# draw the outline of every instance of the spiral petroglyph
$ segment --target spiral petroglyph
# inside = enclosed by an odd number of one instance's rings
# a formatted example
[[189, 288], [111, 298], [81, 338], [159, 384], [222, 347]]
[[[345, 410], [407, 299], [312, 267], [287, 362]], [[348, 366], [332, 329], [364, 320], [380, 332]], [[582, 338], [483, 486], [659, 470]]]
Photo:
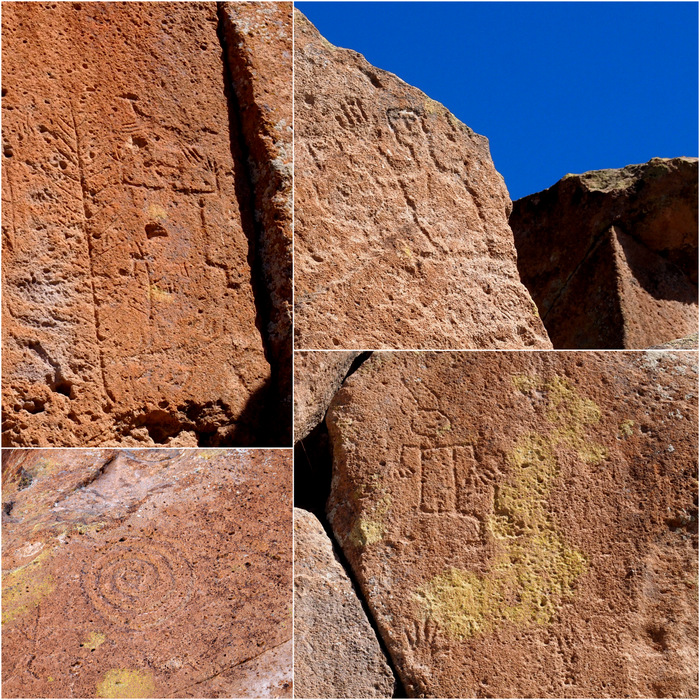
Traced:
[[116, 543], [104, 554], [95, 560], [83, 580], [84, 591], [98, 612], [112, 622], [126, 627], [138, 629], [155, 626], [182, 612], [190, 599], [193, 588], [193, 575], [191, 566], [175, 546], [167, 542], [138, 538], [130, 538], [126, 541]]

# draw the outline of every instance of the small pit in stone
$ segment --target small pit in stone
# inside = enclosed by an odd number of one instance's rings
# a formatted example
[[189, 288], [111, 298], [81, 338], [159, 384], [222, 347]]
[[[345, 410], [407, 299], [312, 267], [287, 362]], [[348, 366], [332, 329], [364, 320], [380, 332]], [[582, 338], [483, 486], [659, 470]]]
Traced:
[[146, 236], [149, 240], [155, 237], [167, 237], [168, 233], [166, 229], [160, 224], [156, 222], [149, 222], [145, 227]]

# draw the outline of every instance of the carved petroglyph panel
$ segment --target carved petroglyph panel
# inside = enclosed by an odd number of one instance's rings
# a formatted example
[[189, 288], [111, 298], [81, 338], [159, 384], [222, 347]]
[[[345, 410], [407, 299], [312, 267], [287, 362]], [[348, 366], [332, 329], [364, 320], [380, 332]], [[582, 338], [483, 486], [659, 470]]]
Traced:
[[[675, 660], [696, 654], [697, 600], [685, 583], [681, 561], [696, 572], [695, 534], [688, 534], [688, 515], [667, 515], [693, 506], [697, 442], [696, 419], [697, 363], [690, 353], [643, 355], [632, 353], [457, 353], [375, 353], [347, 380], [327, 416], [334, 457], [334, 474], [328, 516], [410, 696], [441, 697], [606, 695], [646, 695], [649, 687], [696, 690], [696, 675], [663, 665], [640, 632], [648, 625], [649, 558], [654, 560], [654, 607], [672, 614], [675, 621], [647, 632], [645, 638], [665, 640]], [[669, 402], [684, 409], [669, 414]], [[639, 658], [648, 660], [642, 673]]]
[[[5, 444], [45, 445], [154, 444], [154, 437], [140, 424], [140, 416], [162, 409], [167, 413], [221, 409], [216, 425], [197, 428], [225, 440], [251, 399], [269, 379], [252, 287], [250, 253], [254, 225], [247, 168], [230, 125], [215, 4], [16, 3], [3, 12], [3, 207], [3, 241], [5, 365], [4, 374]], [[52, 36], [34, 34], [35, 26], [52, 26]], [[180, 414], [171, 420], [184, 425], [189, 417]], [[182, 439], [197, 443], [198, 433]]]
[[184, 615], [194, 587], [192, 567], [175, 545], [170, 542], [134, 538], [114, 544], [107, 552], [96, 559], [83, 580], [83, 589], [95, 608], [106, 620], [124, 627], [138, 629], [158, 625], [177, 616]]

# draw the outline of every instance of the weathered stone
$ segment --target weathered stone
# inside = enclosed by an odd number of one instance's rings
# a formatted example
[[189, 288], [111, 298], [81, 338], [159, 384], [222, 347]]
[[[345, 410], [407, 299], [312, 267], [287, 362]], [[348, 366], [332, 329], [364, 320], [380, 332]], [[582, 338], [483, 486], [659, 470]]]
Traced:
[[302, 349], [447, 348], [545, 348], [551, 346], [528, 293], [518, 277], [512, 233], [506, 221], [512, 206], [503, 180], [492, 165], [487, 138], [476, 134], [442, 106], [388, 72], [374, 68], [357, 53], [332, 47], [298, 11], [295, 15], [295, 348]]
[[684, 338], [675, 339], [658, 346], [653, 346], [649, 349], [698, 349], [698, 333], [694, 333]]
[[257, 250], [267, 298], [264, 315], [267, 322], [265, 335], [279, 395], [279, 419], [286, 429], [284, 445], [291, 444], [292, 386], [292, 231], [293, 209], [292, 176], [293, 163], [292, 56], [292, 2], [224, 2], [220, 8], [227, 55], [254, 192]]
[[330, 407], [327, 420], [334, 451], [334, 476], [327, 514], [406, 689], [412, 697], [697, 697], [697, 361], [695, 353], [649, 351], [645, 353], [377, 353], [344, 383]]
[[694, 158], [654, 159], [645, 164], [567, 176], [546, 191], [515, 201], [510, 223], [514, 233], [520, 273], [536, 303], [555, 348], [645, 348], [697, 332], [698, 194], [698, 161]]
[[254, 245], [252, 196], [235, 117], [230, 113], [215, 3], [14, 3], [3, 10], [3, 178], [4, 362], [4, 445], [51, 445], [258, 444], [267, 442], [261, 414], [269, 412], [270, 367], [264, 355], [248, 258]]
[[340, 386], [354, 360], [360, 352], [327, 351], [307, 352], [300, 351], [295, 353], [294, 368], [294, 435], [295, 443], [307, 436], [312, 429], [322, 421], [333, 396]]
[[7, 450], [3, 452], [3, 622], [2, 661], [3, 697], [281, 697], [290, 695], [291, 585], [291, 451], [271, 450], [92, 450]]
[[295, 590], [295, 698], [392, 698], [394, 686], [394, 677], [346, 573], [334, 555], [332, 544], [321, 524], [313, 514], [295, 507], [295, 572], [294, 576]]

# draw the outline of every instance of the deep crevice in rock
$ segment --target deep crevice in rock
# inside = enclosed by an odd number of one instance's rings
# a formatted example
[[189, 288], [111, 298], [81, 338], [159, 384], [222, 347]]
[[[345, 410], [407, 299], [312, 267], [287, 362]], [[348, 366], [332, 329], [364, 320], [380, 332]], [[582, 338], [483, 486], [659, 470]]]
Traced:
[[[261, 335], [266, 359], [271, 369], [271, 381], [267, 389], [268, 395], [261, 424], [259, 445], [289, 447], [292, 441], [292, 427], [291, 396], [282, 396], [279, 388], [285, 384], [281, 380], [281, 373], [287, 372], [291, 376], [291, 367], [280, 366], [270, 328], [275, 314], [272, 300], [265, 281], [264, 266], [261, 254], [262, 242], [265, 232], [256, 215], [256, 179], [252, 170], [252, 153], [243, 128], [241, 109], [229, 61], [234, 52], [229, 51], [225, 35], [225, 3], [217, 2], [217, 34], [221, 48], [225, 95], [229, 112], [229, 130], [234, 163], [242, 163], [236, 178], [237, 195], [243, 227], [249, 242], [248, 262], [251, 270], [251, 282], [256, 308], [256, 325]], [[244, 187], [239, 183], [242, 176], [244, 180]]]
[[[249, 163], [249, 150], [243, 134], [239, 106], [228, 61], [228, 55], [223, 26], [223, 5], [217, 2], [218, 25], [217, 34], [222, 52], [221, 56], [225, 98], [228, 106], [229, 126], [229, 135], [233, 160], [236, 165], [236, 192], [243, 229], [248, 240], [249, 247], [247, 259], [250, 268], [252, 289], [256, 310], [256, 326], [261, 335], [266, 360], [271, 368], [272, 380], [265, 388], [265, 397], [258, 426], [255, 446], [290, 446], [291, 417], [280, 416], [277, 408], [281, 402], [277, 390], [277, 378], [279, 370], [275, 363], [268, 331], [271, 312], [269, 297], [266, 290], [259, 253], [260, 227], [255, 218], [255, 194], [254, 183]], [[209, 446], [206, 441], [199, 445]]]
[[[406, 698], [407, 694], [396, 668], [348, 561], [335, 537], [325, 512], [326, 503], [330, 495], [333, 458], [329, 435], [325, 418], [302, 440], [295, 445], [294, 458], [294, 506], [312, 512], [320, 521], [332, 543], [334, 554], [349, 577], [356, 595], [361, 604], [366, 617], [374, 632], [387, 663], [391, 669], [395, 682], [394, 698]], [[371, 356], [373, 352], [362, 352], [354, 361], [346, 374], [345, 379], [352, 375]]]

